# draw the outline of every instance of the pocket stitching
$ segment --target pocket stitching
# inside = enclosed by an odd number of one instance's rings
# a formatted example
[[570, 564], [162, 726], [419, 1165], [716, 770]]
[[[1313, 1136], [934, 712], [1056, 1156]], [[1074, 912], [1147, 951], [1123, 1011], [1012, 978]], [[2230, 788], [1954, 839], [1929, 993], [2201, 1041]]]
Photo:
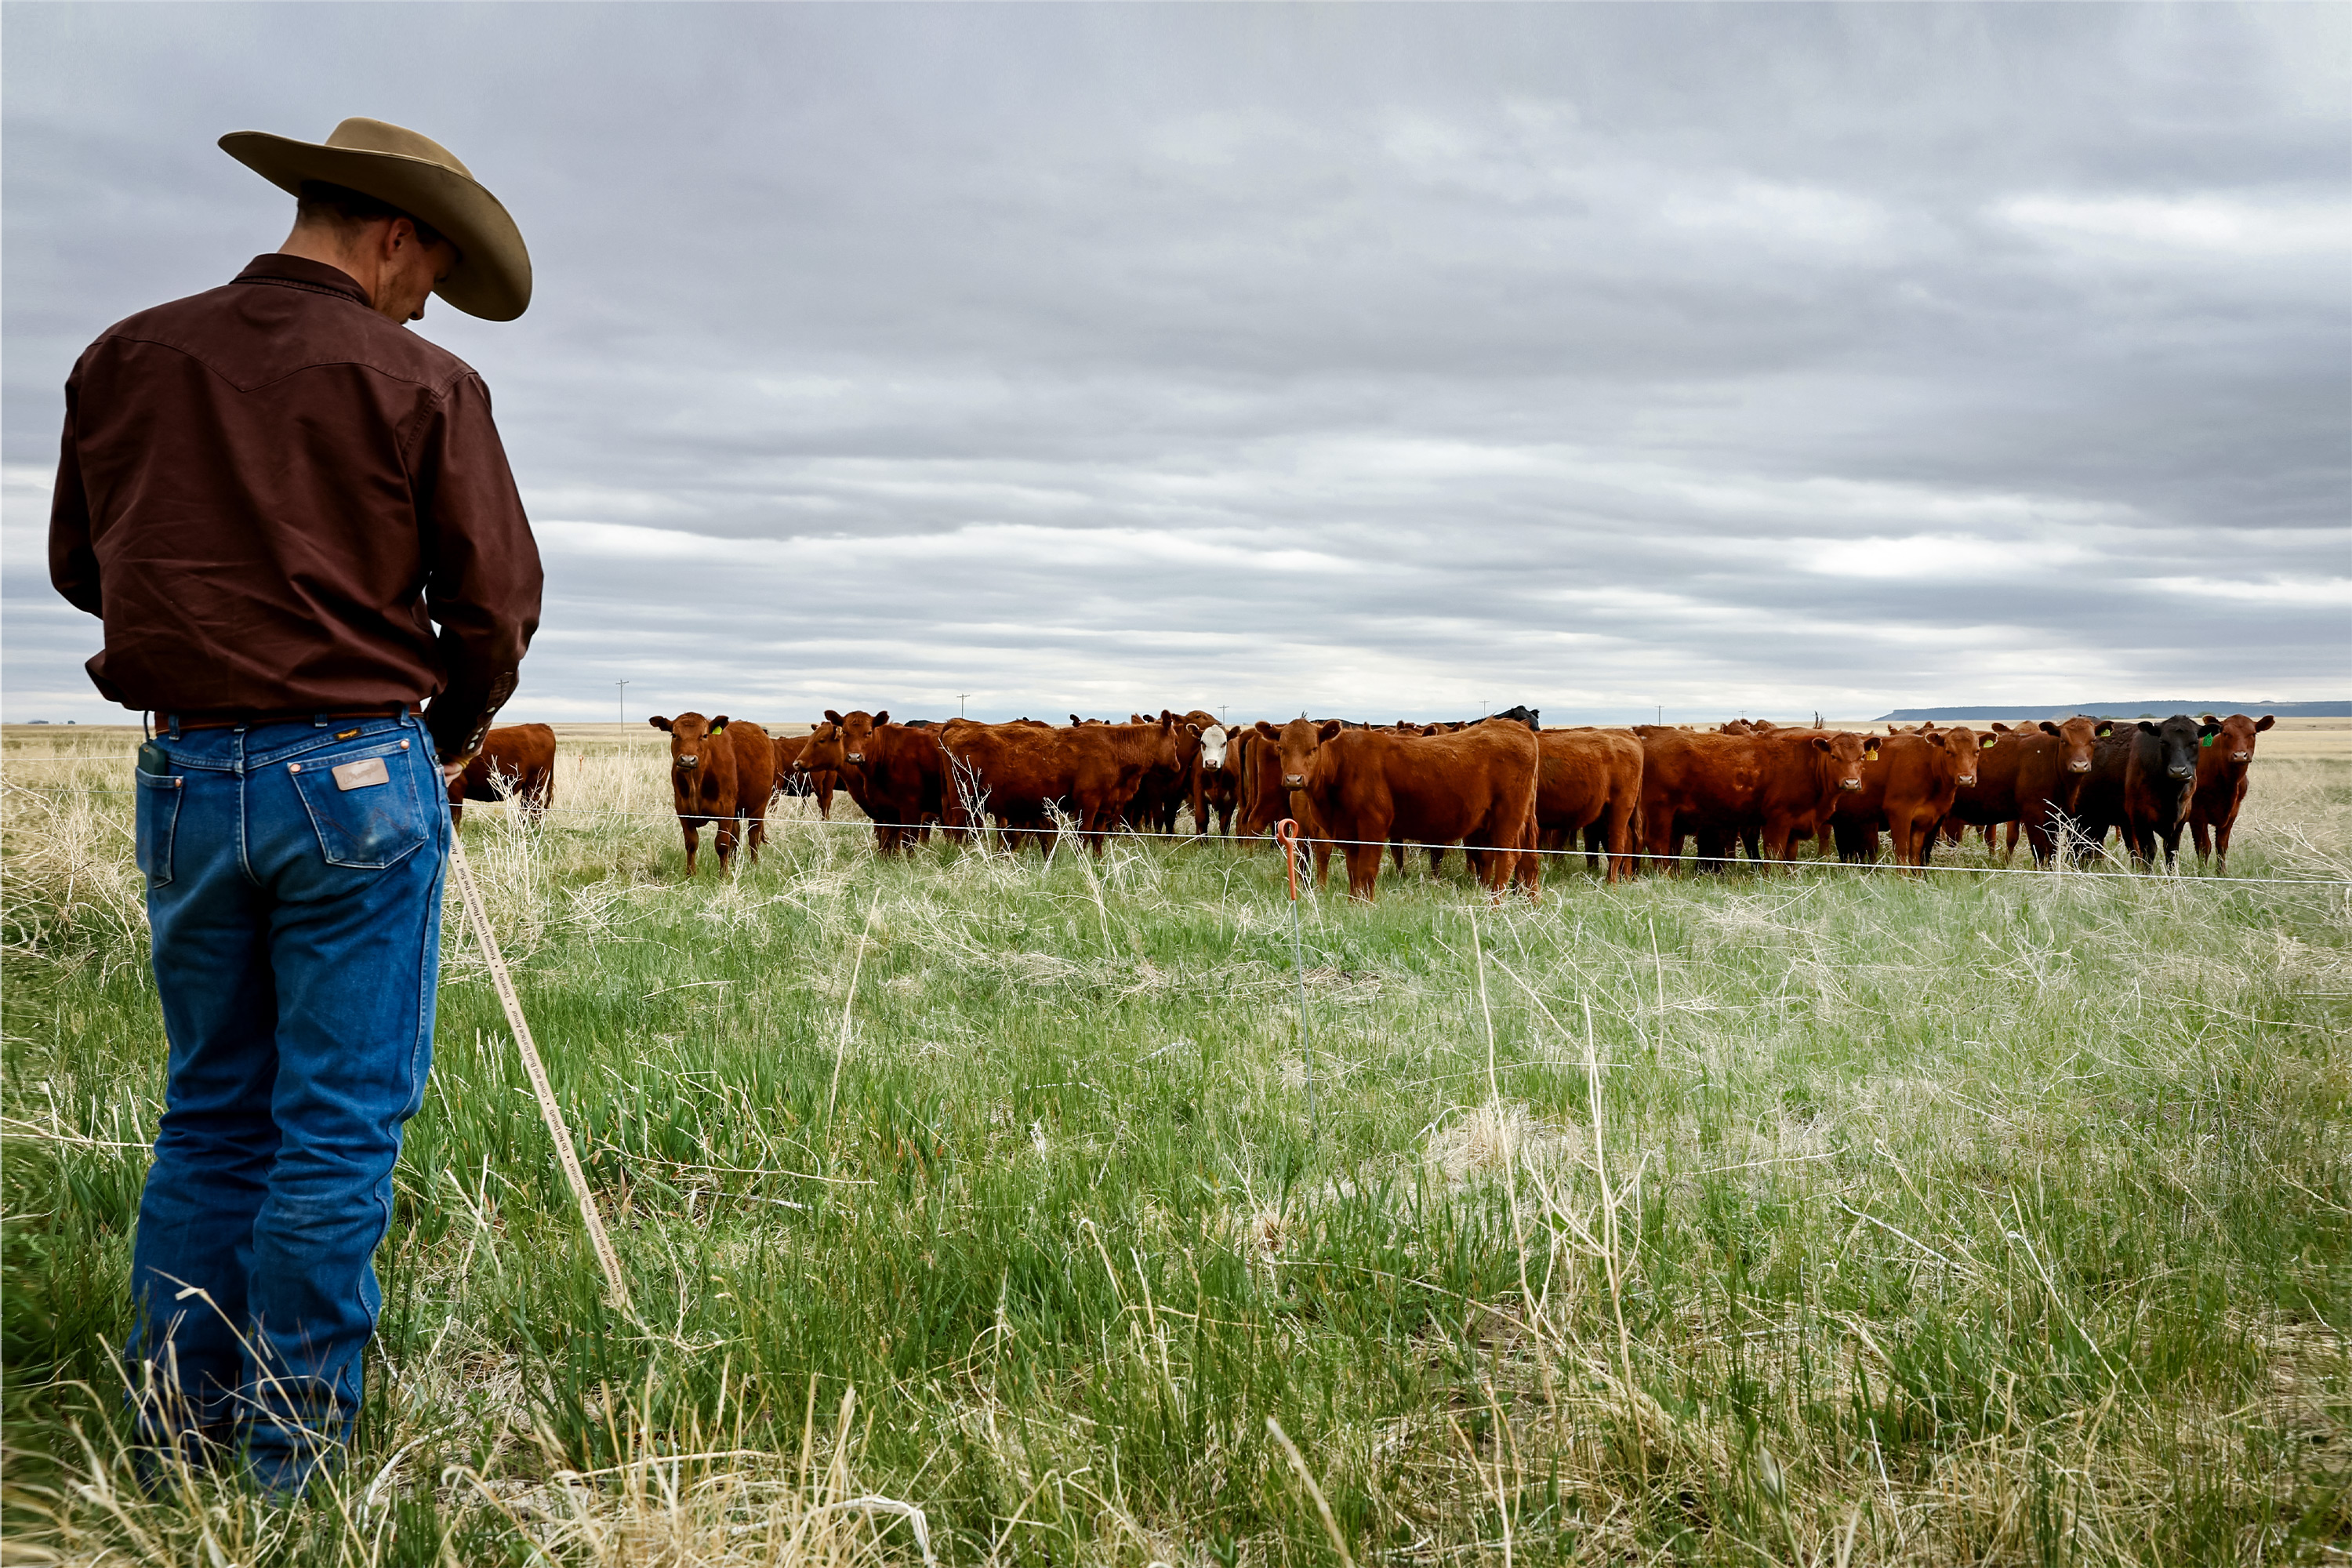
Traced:
[[[134, 773], [142, 789], [137, 804], [148, 806], [150, 848], [160, 839], [161, 855], [148, 857], [160, 861], [161, 871], [137, 865], [140, 848], [137, 818], [134, 814], [134, 865], [147, 879], [151, 889], [167, 886], [172, 882], [177, 815], [184, 797], [184, 781], [177, 775], [160, 775]], [[153, 814], [168, 802], [168, 815], [158, 823]], [[150, 795], [167, 797], [149, 806]]]
[[404, 772], [394, 773], [384, 785], [369, 787], [398, 788], [404, 780], [407, 784], [405, 801], [415, 809], [415, 838], [386, 859], [370, 861], [338, 858], [329, 845], [329, 832], [305, 778], [331, 777], [331, 768], [343, 763], [365, 760], [370, 756], [394, 758], [409, 749], [404, 745], [396, 743], [341, 755], [321, 764], [315, 764], [308, 758], [285, 763], [290, 782], [312, 826], [324, 862], [341, 868], [381, 870], [398, 865], [429, 842], [431, 836], [413, 778]]

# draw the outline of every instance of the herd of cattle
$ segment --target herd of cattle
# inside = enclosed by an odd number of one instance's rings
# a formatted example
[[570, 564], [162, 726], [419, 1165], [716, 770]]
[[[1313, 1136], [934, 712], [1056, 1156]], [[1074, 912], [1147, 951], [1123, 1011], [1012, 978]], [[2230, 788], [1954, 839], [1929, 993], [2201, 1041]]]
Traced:
[[[740, 844], [756, 859], [775, 795], [805, 795], [828, 819], [837, 789], [850, 793], [886, 854], [930, 836], [992, 826], [1016, 849], [1072, 826], [1097, 852], [1107, 831], [1173, 832], [1187, 810], [1195, 833], [1256, 839], [1285, 817], [1297, 820], [1323, 881], [1334, 847], [1344, 858], [1351, 896], [1374, 898], [1385, 850], [1403, 868], [1406, 846], [1428, 850], [1432, 872], [1454, 846], [1491, 891], [1539, 886], [1541, 852], [1582, 847], [1586, 865], [1614, 882], [1644, 865], [1668, 868], [1694, 841], [1700, 869], [1722, 868], [1740, 847], [1754, 860], [1784, 860], [1806, 838], [1846, 860], [1875, 860], [1883, 834], [1897, 864], [1926, 868], [1937, 847], [1977, 826], [2005, 861], [2022, 832], [2038, 864], [2089, 851], [2117, 831], [2136, 863], [2176, 863], [2183, 826], [2224, 873], [2256, 738], [2272, 719], [2072, 720], [1984, 730], [1924, 724], [1883, 737], [1737, 720], [1712, 732], [1645, 723], [1625, 729], [1547, 729], [1526, 709], [1460, 724], [1354, 724], [1329, 719], [1225, 726], [1202, 711], [1134, 715], [1129, 721], [892, 721], [888, 712], [832, 712], [803, 736], [771, 736], [758, 724], [690, 713], [651, 720], [670, 737], [670, 786], [691, 877], [704, 826], [712, 826], [721, 875]], [[496, 728], [448, 796], [453, 816], [471, 799], [517, 799], [536, 815], [555, 800], [555, 732], [543, 723]]]
[[[2175, 863], [2183, 827], [2222, 873], [2258, 734], [2274, 721], [2241, 715], [2130, 721], [2085, 717], [1981, 731], [1927, 723], [1884, 736], [1737, 721], [1711, 732], [1664, 726], [1541, 729], [1536, 712], [1517, 710], [1465, 723], [1365, 725], [1330, 720], [1226, 726], [1202, 711], [1133, 716], [1129, 721], [892, 722], [888, 712], [827, 712], [807, 735], [773, 737], [755, 723], [693, 713], [649, 720], [670, 738], [672, 793], [690, 878], [707, 824], [723, 872], [740, 843], [756, 860], [770, 801], [779, 794], [812, 796], [828, 819], [835, 791], [845, 791], [871, 821], [880, 852], [992, 824], [1016, 850], [1071, 826], [1096, 852], [1109, 831], [1172, 833], [1188, 809], [1194, 833], [1257, 838], [1288, 816], [1312, 848], [1319, 885], [1339, 849], [1353, 896], [1373, 899], [1385, 850], [1401, 871], [1408, 846], [1426, 847], [1433, 872], [1449, 847], [1458, 847], [1488, 889], [1538, 889], [1542, 851], [1581, 847], [1588, 865], [1614, 883], [1644, 864], [1668, 868], [1694, 841], [1700, 868], [1720, 869], [1741, 847], [1751, 859], [1784, 859], [1805, 839], [1852, 861], [1875, 860], [1885, 834], [1896, 864], [1925, 868], [1939, 838], [1955, 842], [1972, 826], [2006, 858], [2022, 832], [2038, 864], [2097, 847], [2116, 831], [2138, 864]], [[498, 728], [450, 794], [454, 816], [467, 801], [516, 797], [532, 813], [552, 805], [556, 735], [548, 725]]]

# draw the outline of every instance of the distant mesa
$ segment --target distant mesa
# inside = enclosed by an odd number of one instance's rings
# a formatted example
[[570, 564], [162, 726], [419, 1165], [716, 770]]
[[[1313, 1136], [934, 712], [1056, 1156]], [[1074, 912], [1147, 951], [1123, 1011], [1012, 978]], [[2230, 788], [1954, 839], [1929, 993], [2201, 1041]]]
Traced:
[[2032, 715], [2060, 720], [2078, 713], [2106, 716], [2155, 716], [2243, 713], [2306, 719], [2352, 717], [2352, 699], [2293, 702], [2234, 700], [2152, 700], [2091, 701], [2044, 708], [2032, 703], [1981, 703], [1966, 706], [1895, 710], [1871, 722], [1963, 720]]

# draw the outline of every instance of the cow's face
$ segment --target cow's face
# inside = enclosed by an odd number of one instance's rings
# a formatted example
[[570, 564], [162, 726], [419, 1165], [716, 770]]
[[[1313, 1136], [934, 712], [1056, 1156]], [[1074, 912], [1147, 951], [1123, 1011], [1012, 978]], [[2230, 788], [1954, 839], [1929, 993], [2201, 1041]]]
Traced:
[[846, 759], [841, 725], [828, 720], [818, 724], [805, 742], [793, 764], [796, 771], [814, 773], [841, 770]]
[[2042, 731], [2058, 738], [2063, 743], [2063, 764], [2066, 772], [2080, 774], [2091, 772], [2096, 742], [2105, 726], [2086, 717], [2078, 715], [2061, 723], [2043, 721], [2039, 727]]
[[1279, 753], [1282, 787], [1293, 791], [1305, 789], [1315, 754], [1321, 743], [1339, 733], [1342, 726], [1335, 720], [1318, 725], [1302, 716], [1278, 730], [1263, 721], [1255, 727], [1262, 737], [1275, 743]]
[[1212, 725], [1202, 731], [1201, 737], [1201, 763], [1203, 770], [1216, 770], [1224, 766], [1230, 733], [1221, 726]]
[[889, 721], [887, 710], [871, 714], [859, 710], [845, 716], [829, 710], [824, 712], [825, 721], [840, 731], [843, 761], [853, 766], [861, 765], [866, 761], [866, 752], [876, 731]]
[[2137, 727], [2141, 737], [2154, 740], [2163, 773], [2174, 781], [2193, 779], [2202, 731], [2198, 721], [2182, 715], [2159, 721], [2139, 721]]
[[1977, 783], [1978, 753], [1996, 743], [1998, 737], [1989, 733], [1980, 736], [1970, 729], [1962, 726], [1933, 733], [1932, 738], [1941, 742], [1953, 758], [1956, 765], [1955, 784], [1958, 787], [1971, 787]]
[[2231, 762], [2243, 763], [2252, 761], [2257, 734], [2271, 728], [2276, 721], [2268, 714], [2258, 721], [2237, 713], [2222, 720], [2209, 715], [2204, 718], [2205, 748]]
[[1863, 784], [1861, 770], [1865, 762], [1876, 762], [1881, 746], [1876, 737], [1864, 738], [1846, 731], [1811, 736], [1811, 746], [1824, 756], [1841, 791], [1859, 790]]
[[649, 725], [670, 734], [673, 771], [683, 780], [708, 767], [710, 739], [724, 732], [729, 721], [725, 714], [708, 720], [698, 713], [687, 712], [673, 720], [658, 716], [649, 719]]

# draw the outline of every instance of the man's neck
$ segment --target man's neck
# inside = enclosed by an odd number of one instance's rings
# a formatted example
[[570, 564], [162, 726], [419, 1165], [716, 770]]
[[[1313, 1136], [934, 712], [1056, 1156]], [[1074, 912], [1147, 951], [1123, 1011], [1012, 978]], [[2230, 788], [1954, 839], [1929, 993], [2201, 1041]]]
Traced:
[[371, 306], [378, 291], [376, 271], [364, 247], [349, 244], [332, 231], [309, 226], [297, 226], [278, 248], [278, 253], [308, 259], [338, 268], [354, 279], [370, 297]]

